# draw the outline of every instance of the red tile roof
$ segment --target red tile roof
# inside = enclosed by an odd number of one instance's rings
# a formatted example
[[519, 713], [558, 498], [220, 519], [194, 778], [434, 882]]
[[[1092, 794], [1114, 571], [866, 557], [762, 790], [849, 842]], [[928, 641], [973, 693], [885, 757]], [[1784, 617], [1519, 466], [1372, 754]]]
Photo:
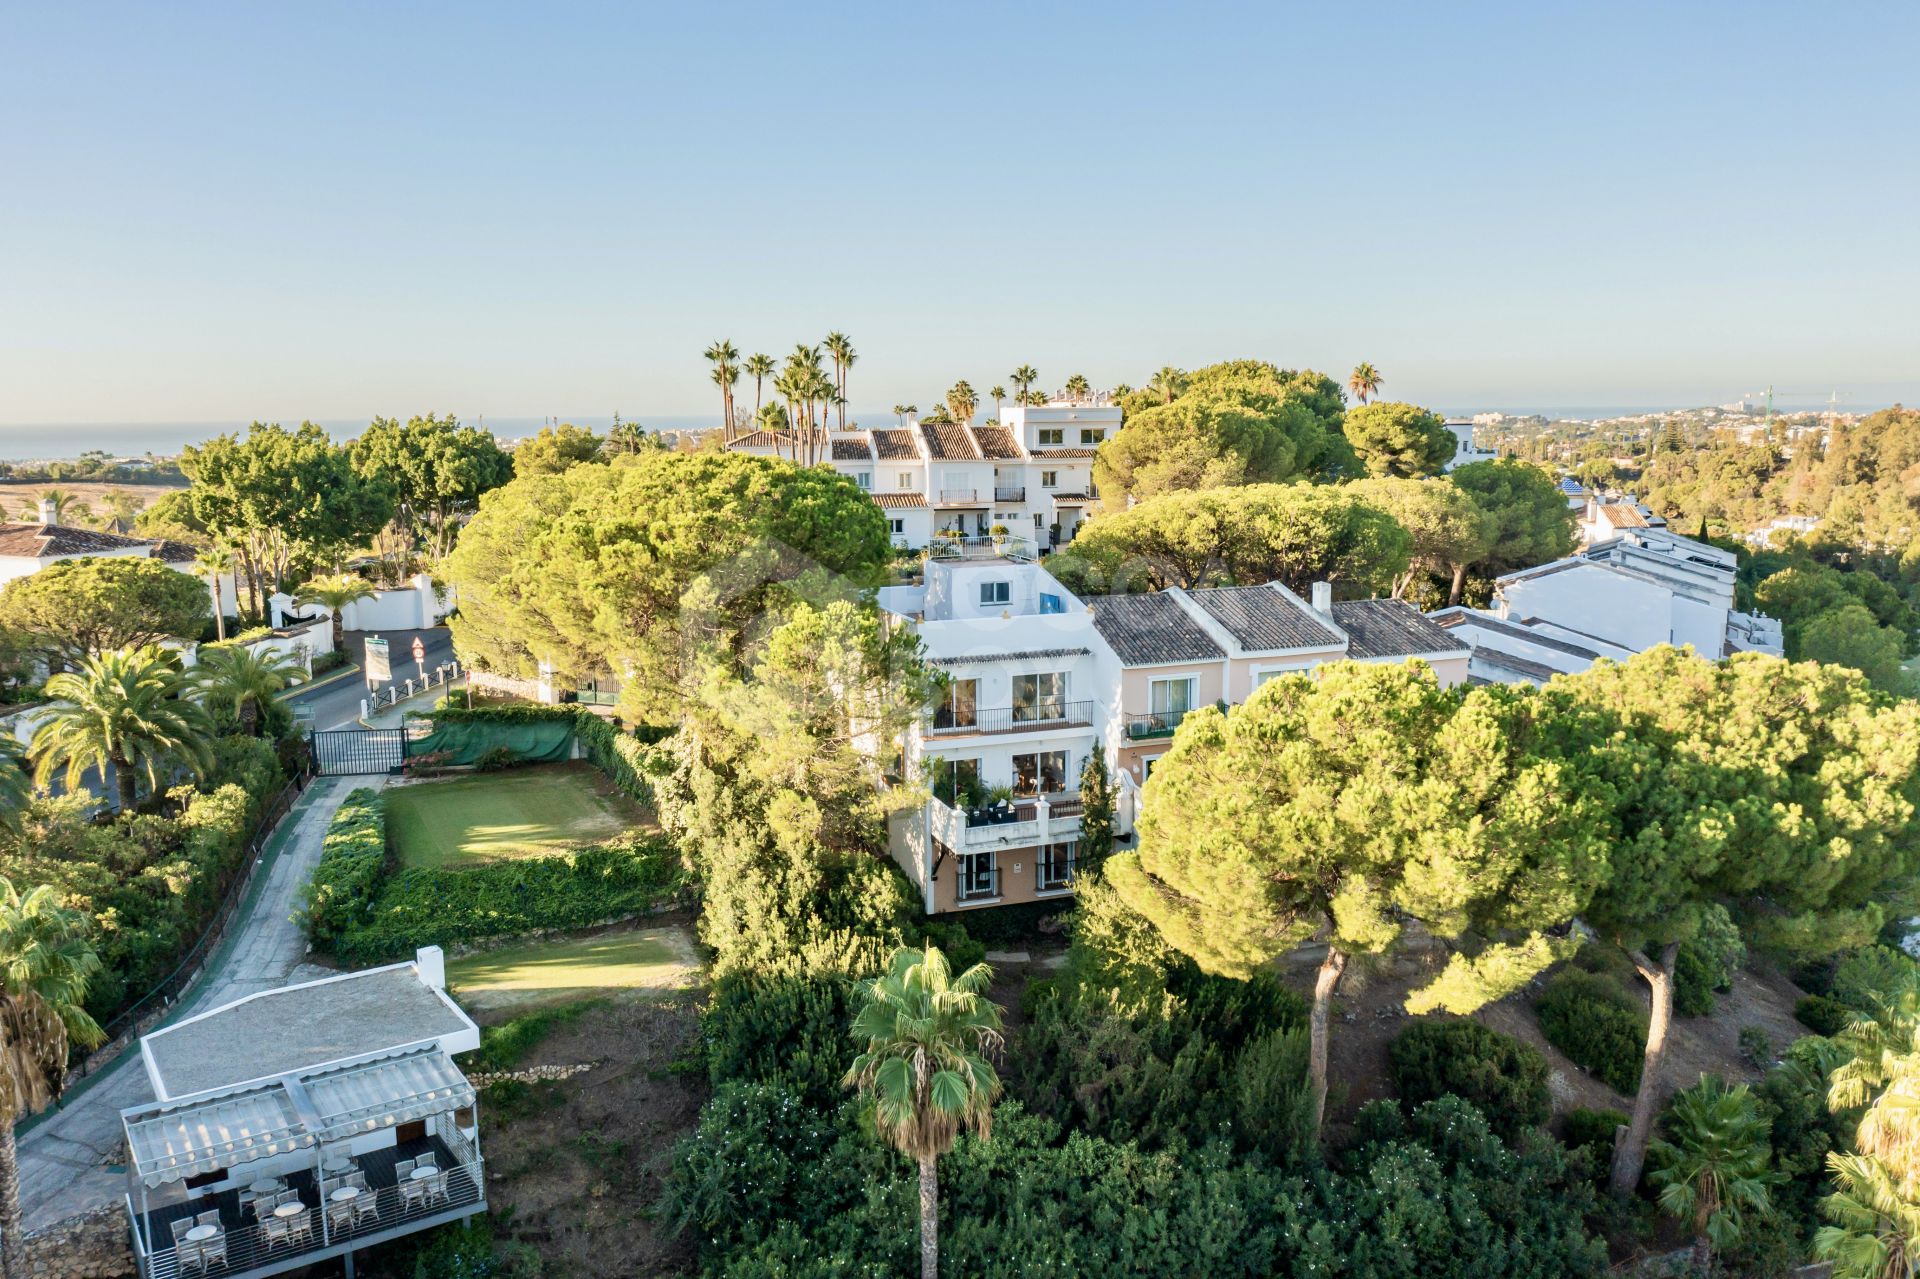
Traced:
[[150, 541], [91, 530], [55, 525], [9, 523], [0, 525], [0, 556], [27, 558], [48, 558], [92, 554], [152, 546]]

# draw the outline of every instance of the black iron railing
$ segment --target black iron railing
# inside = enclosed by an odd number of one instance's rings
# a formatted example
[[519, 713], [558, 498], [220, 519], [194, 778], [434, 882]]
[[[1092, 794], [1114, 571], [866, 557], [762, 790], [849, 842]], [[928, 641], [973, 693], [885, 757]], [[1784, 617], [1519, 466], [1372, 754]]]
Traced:
[[929, 731], [936, 734], [991, 733], [1043, 730], [1091, 723], [1096, 703], [1090, 700], [1076, 701], [1042, 699], [1026, 706], [990, 709], [938, 707], [933, 714]]

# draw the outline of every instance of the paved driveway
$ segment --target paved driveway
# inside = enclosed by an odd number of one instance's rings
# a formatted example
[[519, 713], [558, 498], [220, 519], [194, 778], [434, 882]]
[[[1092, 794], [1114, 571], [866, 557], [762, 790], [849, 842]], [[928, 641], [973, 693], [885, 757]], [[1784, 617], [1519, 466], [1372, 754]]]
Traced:
[[[347, 793], [360, 786], [381, 787], [385, 777], [317, 778], [293, 808], [262, 855], [271, 863], [250, 889], [250, 898], [228, 928], [227, 937], [196, 985], [166, 1019], [169, 1023], [255, 992], [285, 985], [306, 957], [306, 939], [292, 918], [300, 890], [317, 862], [327, 825]], [[119, 1110], [154, 1100], [136, 1046], [71, 1092], [60, 1110], [46, 1114], [18, 1139], [21, 1189], [27, 1229], [38, 1229], [106, 1203], [119, 1203], [128, 1188], [124, 1174], [107, 1172], [106, 1163], [118, 1160], [122, 1137]]]

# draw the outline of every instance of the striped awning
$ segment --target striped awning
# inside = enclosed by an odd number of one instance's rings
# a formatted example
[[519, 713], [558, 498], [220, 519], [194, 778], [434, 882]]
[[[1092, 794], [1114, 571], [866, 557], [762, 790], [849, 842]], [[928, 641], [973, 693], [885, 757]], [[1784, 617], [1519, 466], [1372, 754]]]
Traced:
[[151, 1187], [302, 1149], [472, 1106], [476, 1092], [443, 1048], [431, 1041], [397, 1052], [308, 1072], [298, 1072], [216, 1095], [157, 1104], [122, 1113], [134, 1175]]
[[146, 1116], [125, 1123], [130, 1153], [136, 1173], [149, 1187], [297, 1150], [315, 1143], [285, 1085], [277, 1081], [261, 1087], [199, 1103], [160, 1107]]
[[319, 1122], [318, 1136], [329, 1141], [472, 1106], [476, 1092], [445, 1052], [438, 1047], [306, 1077], [302, 1082]]

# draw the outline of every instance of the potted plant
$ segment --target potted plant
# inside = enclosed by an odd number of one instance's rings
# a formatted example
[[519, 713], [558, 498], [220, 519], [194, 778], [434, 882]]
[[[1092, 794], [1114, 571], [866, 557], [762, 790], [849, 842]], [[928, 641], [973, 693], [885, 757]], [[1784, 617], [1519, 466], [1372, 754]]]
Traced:
[[997, 522], [991, 528], [990, 532], [995, 551], [1003, 551], [1009, 535], [1008, 526]]

